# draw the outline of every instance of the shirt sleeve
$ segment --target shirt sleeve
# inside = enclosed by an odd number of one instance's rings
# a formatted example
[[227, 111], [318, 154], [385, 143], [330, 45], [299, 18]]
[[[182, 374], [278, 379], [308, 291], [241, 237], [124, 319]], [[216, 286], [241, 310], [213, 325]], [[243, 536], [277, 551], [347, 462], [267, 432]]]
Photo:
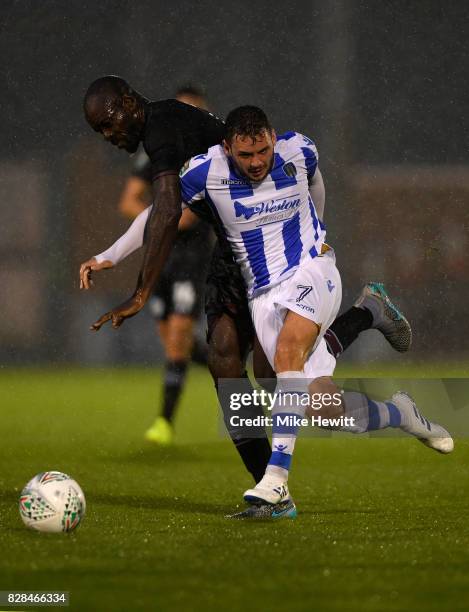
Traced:
[[154, 180], [159, 174], [170, 171], [179, 172], [181, 166], [179, 151], [181, 139], [173, 118], [168, 112], [159, 114], [152, 118], [152, 123], [150, 128], [146, 130], [147, 134], [143, 142], [144, 148], [149, 158], [151, 167], [151, 180]]
[[300, 147], [304, 157], [306, 168], [308, 180], [310, 182], [314, 176], [318, 165], [319, 156], [317, 148], [314, 142], [308, 137], [304, 135], [297, 133], [296, 136], [296, 140]]
[[189, 205], [196, 201], [205, 199], [207, 179], [211, 163], [211, 159], [205, 154], [191, 158], [184, 166], [180, 174], [180, 183], [182, 199], [185, 204]]
[[152, 206], [149, 206], [137, 216], [126, 232], [110, 247], [105, 251], [94, 257], [98, 263], [107, 260], [111, 261], [115, 265], [116, 265], [136, 250], [143, 246], [144, 240], [145, 228]]
[[150, 161], [144, 150], [140, 150], [135, 157], [135, 160], [131, 172], [131, 176], [139, 178], [145, 182], [151, 184], [152, 180], [151, 162]]

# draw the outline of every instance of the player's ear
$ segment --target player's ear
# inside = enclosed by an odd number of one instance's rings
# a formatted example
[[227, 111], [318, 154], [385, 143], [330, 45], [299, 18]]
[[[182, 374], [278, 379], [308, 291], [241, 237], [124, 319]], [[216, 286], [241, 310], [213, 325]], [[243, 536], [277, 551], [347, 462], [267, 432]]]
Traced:
[[277, 138], [276, 134], [275, 129], [272, 128], [271, 135], [273, 145], [275, 146], [276, 142], [277, 142]]
[[223, 144], [223, 148], [226, 155], [230, 155], [230, 150], [231, 150], [229, 145], [225, 139], [224, 139], [222, 143]]
[[137, 101], [136, 100], [133, 96], [126, 94], [125, 93], [122, 97], [122, 105], [125, 111], [129, 112], [131, 113], [135, 111], [137, 105]]

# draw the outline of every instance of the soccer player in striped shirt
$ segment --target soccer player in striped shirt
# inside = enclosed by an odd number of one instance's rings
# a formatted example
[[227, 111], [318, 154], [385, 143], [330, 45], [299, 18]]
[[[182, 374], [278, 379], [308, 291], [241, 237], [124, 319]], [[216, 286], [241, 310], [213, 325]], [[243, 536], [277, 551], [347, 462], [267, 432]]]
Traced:
[[[288, 476], [300, 421], [305, 416], [346, 417], [342, 430], [356, 433], [397, 426], [439, 452], [446, 453], [453, 451], [453, 440], [445, 429], [422, 416], [409, 396], [399, 391], [386, 402], [373, 401], [362, 393], [346, 392], [342, 394], [332, 381], [336, 358], [327, 350], [324, 334], [337, 315], [341, 300], [341, 279], [335, 263], [334, 251], [326, 242], [326, 230], [319, 218], [310, 190], [318, 169], [318, 151], [309, 138], [295, 132], [289, 132], [278, 138], [262, 110], [250, 105], [233, 110], [226, 119], [224, 144], [211, 147], [207, 153], [192, 158], [181, 177], [182, 200], [190, 207], [203, 199], [209, 204], [232, 249], [245, 281], [251, 314], [258, 339], [277, 377], [275, 401], [272, 410], [273, 424], [272, 453], [262, 481], [243, 495], [248, 503], [271, 506], [285, 504], [283, 511], [276, 510], [277, 515], [295, 516], [296, 511], [288, 490]], [[320, 399], [315, 414], [309, 401], [312, 396]], [[332, 396], [340, 401], [330, 403]]]

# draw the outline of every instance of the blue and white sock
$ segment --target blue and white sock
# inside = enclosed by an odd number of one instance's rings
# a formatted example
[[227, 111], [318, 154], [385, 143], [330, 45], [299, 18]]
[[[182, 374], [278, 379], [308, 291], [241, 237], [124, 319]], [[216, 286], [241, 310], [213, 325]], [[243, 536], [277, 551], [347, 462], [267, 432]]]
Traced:
[[272, 433], [272, 454], [266, 469], [266, 475], [277, 478], [284, 482], [288, 479], [292, 456], [298, 432], [298, 426], [285, 423], [285, 416], [287, 421], [292, 417], [304, 417], [309, 398], [308, 391], [308, 382], [303, 371], [290, 371], [277, 374], [277, 384], [276, 388], [277, 398], [272, 409], [273, 428]]
[[400, 428], [403, 415], [398, 407], [390, 401], [381, 402], [369, 399], [365, 394], [357, 392], [346, 392], [342, 395], [344, 408], [344, 416], [354, 418], [353, 425], [340, 427], [339, 430], [355, 433], [363, 433], [369, 431], [384, 429], [389, 427]]

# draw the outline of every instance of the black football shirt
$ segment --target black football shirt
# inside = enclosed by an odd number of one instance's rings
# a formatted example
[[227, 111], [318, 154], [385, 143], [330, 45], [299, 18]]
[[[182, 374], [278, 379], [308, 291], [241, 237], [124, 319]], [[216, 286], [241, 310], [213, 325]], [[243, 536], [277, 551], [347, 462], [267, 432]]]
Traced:
[[160, 174], [170, 171], [179, 172], [185, 162], [195, 155], [204, 153], [212, 146], [222, 143], [224, 128], [224, 123], [218, 118], [209, 112], [181, 102], [174, 99], [168, 99], [149, 103], [146, 108], [146, 117], [142, 142], [151, 164], [151, 175], [152, 181]]

